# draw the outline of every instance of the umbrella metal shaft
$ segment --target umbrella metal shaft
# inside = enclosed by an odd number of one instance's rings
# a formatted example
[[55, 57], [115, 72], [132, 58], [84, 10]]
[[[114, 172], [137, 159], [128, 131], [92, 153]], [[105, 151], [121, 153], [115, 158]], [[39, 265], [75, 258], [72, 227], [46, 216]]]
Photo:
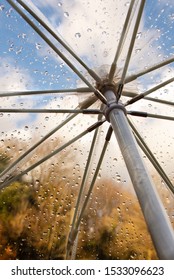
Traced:
[[115, 134], [121, 151], [136, 193], [147, 225], [155, 248], [158, 255], [159, 259], [174, 260], [174, 232], [170, 222], [163, 205], [156, 190], [145, 166], [141, 156], [139, 152], [138, 147], [128, 123], [124, 110], [119, 106], [115, 106], [114, 100], [116, 100], [114, 92], [110, 90], [105, 91], [105, 96], [108, 102], [108, 109], [107, 115], [111, 124]]

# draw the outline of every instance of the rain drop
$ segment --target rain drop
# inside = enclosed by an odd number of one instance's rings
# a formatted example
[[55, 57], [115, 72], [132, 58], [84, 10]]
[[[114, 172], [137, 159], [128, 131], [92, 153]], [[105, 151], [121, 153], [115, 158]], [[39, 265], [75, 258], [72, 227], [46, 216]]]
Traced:
[[78, 31], [75, 35], [76, 38], [80, 38], [81, 36], [81, 35]]
[[139, 53], [141, 50], [142, 49], [137, 49], [136, 48], [135, 53]]
[[68, 12], [64, 12], [64, 15], [65, 17], [69, 17], [69, 13]]
[[140, 39], [142, 35], [141, 31], [140, 33], [139, 31], [136, 36], [136, 39]]
[[60, 2], [58, 2], [58, 6], [61, 7], [62, 5], [62, 3]]
[[92, 32], [92, 30], [93, 29], [89, 28], [88, 27], [87, 32]]
[[0, 11], [3, 11], [5, 9], [4, 5], [0, 5]]
[[172, 20], [173, 22], [174, 18], [174, 12], [173, 14], [169, 15], [170, 20]]
[[129, 6], [130, 4], [130, 2], [127, 2], [126, 1], [125, 6]]
[[37, 50], [40, 50], [41, 49], [41, 45], [38, 43], [36, 43], [35, 46]]

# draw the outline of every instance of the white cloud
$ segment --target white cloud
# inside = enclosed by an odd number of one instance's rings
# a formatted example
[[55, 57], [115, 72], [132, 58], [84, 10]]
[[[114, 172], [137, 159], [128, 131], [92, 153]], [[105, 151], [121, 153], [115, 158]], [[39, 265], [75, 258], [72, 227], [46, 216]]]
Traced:
[[[45, 18], [42, 13], [38, 14], [46, 21], [50, 21], [51, 25], [58, 31], [69, 45], [94, 68], [104, 65], [110, 65], [113, 60], [121, 33], [123, 23], [128, 9], [128, 0], [112, 1], [93, 1], [95, 0], [82, 1], [76, 0], [72, 1], [68, 0], [60, 1], [55, 0], [37, 1], [34, 0], [29, 2], [34, 8], [32, 4], [36, 5], [40, 8], [49, 8], [50, 19]], [[142, 69], [155, 63], [163, 59], [165, 55], [161, 50], [157, 48], [155, 42], [161, 35], [154, 27], [149, 30], [145, 28], [144, 19], [143, 19], [138, 33], [131, 63], [131, 68], [135, 70]], [[15, 70], [10, 61], [7, 72], [5, 65], [8, 62], [4, 62], [0, 73], [4, 73], [0, 79], [2, 83], [2, 89], [11, 90], [26, 89], [26, 84], [30, 79], [24, 69]], [[162, 143], [162, 149], [168, 144], [162, 140], [166, 137], [164, 132], [166, 132], [166, 121], [161, 121], [158, 127], [159, 121], [150, 121], [146, 123], [141, 119], [139, 123], [144, 135], [153, 136], [153, 130], [155, 129], [159, 132]], [[49, 116], [45, 122], [45, 115], [40, 115], [33, 125], [38, 124], [40, 128], [45, 133], [57, 125], [57, 123], [63, 119], [57, 114]], [[79, 116], [74, 122], [65, 127], [62, 133], [67, 139], [84, 128], [84, 119]], [[58, 104], [64, 108], [71, 108], [79, 103], [76, 97], [70, 98], [66, 98]], [[6, 118], [3, 124], [3, 129], [7, 131], [13, 129], [18, 117], [16, 115], [14, 120]], [[158, 78], [167, 79], [174, 72], [172, 67], [170, 73], [167, 72], [169, 68], [165, 66], [162, 71], [158, 71]], [[153, 112], [159, 113], [157, 107], [149, 108], [149, 104], [146, 105], [137, 103], [136, 108]], [[56, 102], [51, 102], [45, 107], [54, 107]], [[156, 138], [152, 137], [151, 144], [155, 147]], [[126, 51], [124, 48], [121, 60], [125, 58]], [[149, 86], [154, 86], [154, 80], [150, 80]], [[60, 18], [59, 26], [56, 25], [58, 15]], [[159, 111], [165, 113], [168, 109], [163, 110], [164, 106]], [[170, 133], [170, 137], [174, 137], [173, 134], [174, 128]], [[40, 50], [40, 55], [45, 55], [44, 51]], [[171, 92], [172, 89], [170, 85], [168, 88]], [[85, 122], [85, 126], [88, 122], [86, 117]], [[172, 108], [169, 113], [173, 113]], [[160, 92], [163, 94], [163, 88]]]
[[[9, 57], [5, 59], [1, 58], [1, 62], [0, 71], [1, 74], [0, 79], [0, 95], [4, 93], [6, 93], [10, 91], [15, 91], [17, 92], [18, 90], [22, 91], [27, 89], [27, 84], [31, 84], [32, 80], [30, 76], [26, 73], [25, 69], [20, 68], [16, 67], [14, 62], [12, 58], [11, 60]], [[8, 134], [6, 135], [14, 134], [18, 125], [18, 123], [28, 121], [29, 123], [30, 119], [30, 118], [29, 114], [13, 114], [1, 113], [1, 133], [4, 135]], [[25, 98], [13, 97], [0, 97], [0, 107], [4, 109], [7, 108], [11, 108], [18, 107], [18, 108], [25, 102], [26, 106], [30, 105], [34, 104], [32, 100], [25, 100]], [[22, 133], [20, 133], [20, 136], [22, 136]]]

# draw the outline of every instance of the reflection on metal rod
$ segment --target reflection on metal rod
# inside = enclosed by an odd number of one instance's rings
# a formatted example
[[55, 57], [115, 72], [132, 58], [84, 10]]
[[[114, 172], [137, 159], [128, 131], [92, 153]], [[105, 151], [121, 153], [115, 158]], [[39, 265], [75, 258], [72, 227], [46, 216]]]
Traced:
[[137, 130], [133, 124], [130, 120], [129, 118], [128, 121], [131, 127], [132, 128], [136, 138], [137, 142], [145, 154], [151, 162], [162, 178], [166, 184], [173, 194], [174, 194], [174, 187], [171, 182], [167, 175], [164, 171], [162, 167], [161, 167], [159, 163], [156, 159], [154, 155], [149, 148]]
[[[174, 233], [168, 217], [162, 204], [155, 188], [146, 169], [141, 156], [140, 155], [136, 142], [130, 129], [125, 113], [121, 108], [117, 108], [113, 108], [109, 113], [109, 118], [117, 139], [119, 145], [131, 179], [140, 204], [146, 222], [159, 258], [159, 259], [174, 260]], [[114, 98], [114, 93], [109, 90], [104, 93], [108, 101], [108, 102]]]

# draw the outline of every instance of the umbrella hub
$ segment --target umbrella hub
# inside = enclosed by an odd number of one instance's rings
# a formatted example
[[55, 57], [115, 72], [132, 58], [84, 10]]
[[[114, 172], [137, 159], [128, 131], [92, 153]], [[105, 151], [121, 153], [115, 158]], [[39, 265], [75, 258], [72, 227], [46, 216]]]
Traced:
[[96, 88], [104, 95], [107, 90], [110, 90], [114, 92], [115, 95], [115, 97], [118, 89], [118, 87], [117, 83], [113, 82], [115, 81], [110, 82], [109, 79], [106, 78], [102, 80], [101, 81], [100, 83], [96, 83]]

